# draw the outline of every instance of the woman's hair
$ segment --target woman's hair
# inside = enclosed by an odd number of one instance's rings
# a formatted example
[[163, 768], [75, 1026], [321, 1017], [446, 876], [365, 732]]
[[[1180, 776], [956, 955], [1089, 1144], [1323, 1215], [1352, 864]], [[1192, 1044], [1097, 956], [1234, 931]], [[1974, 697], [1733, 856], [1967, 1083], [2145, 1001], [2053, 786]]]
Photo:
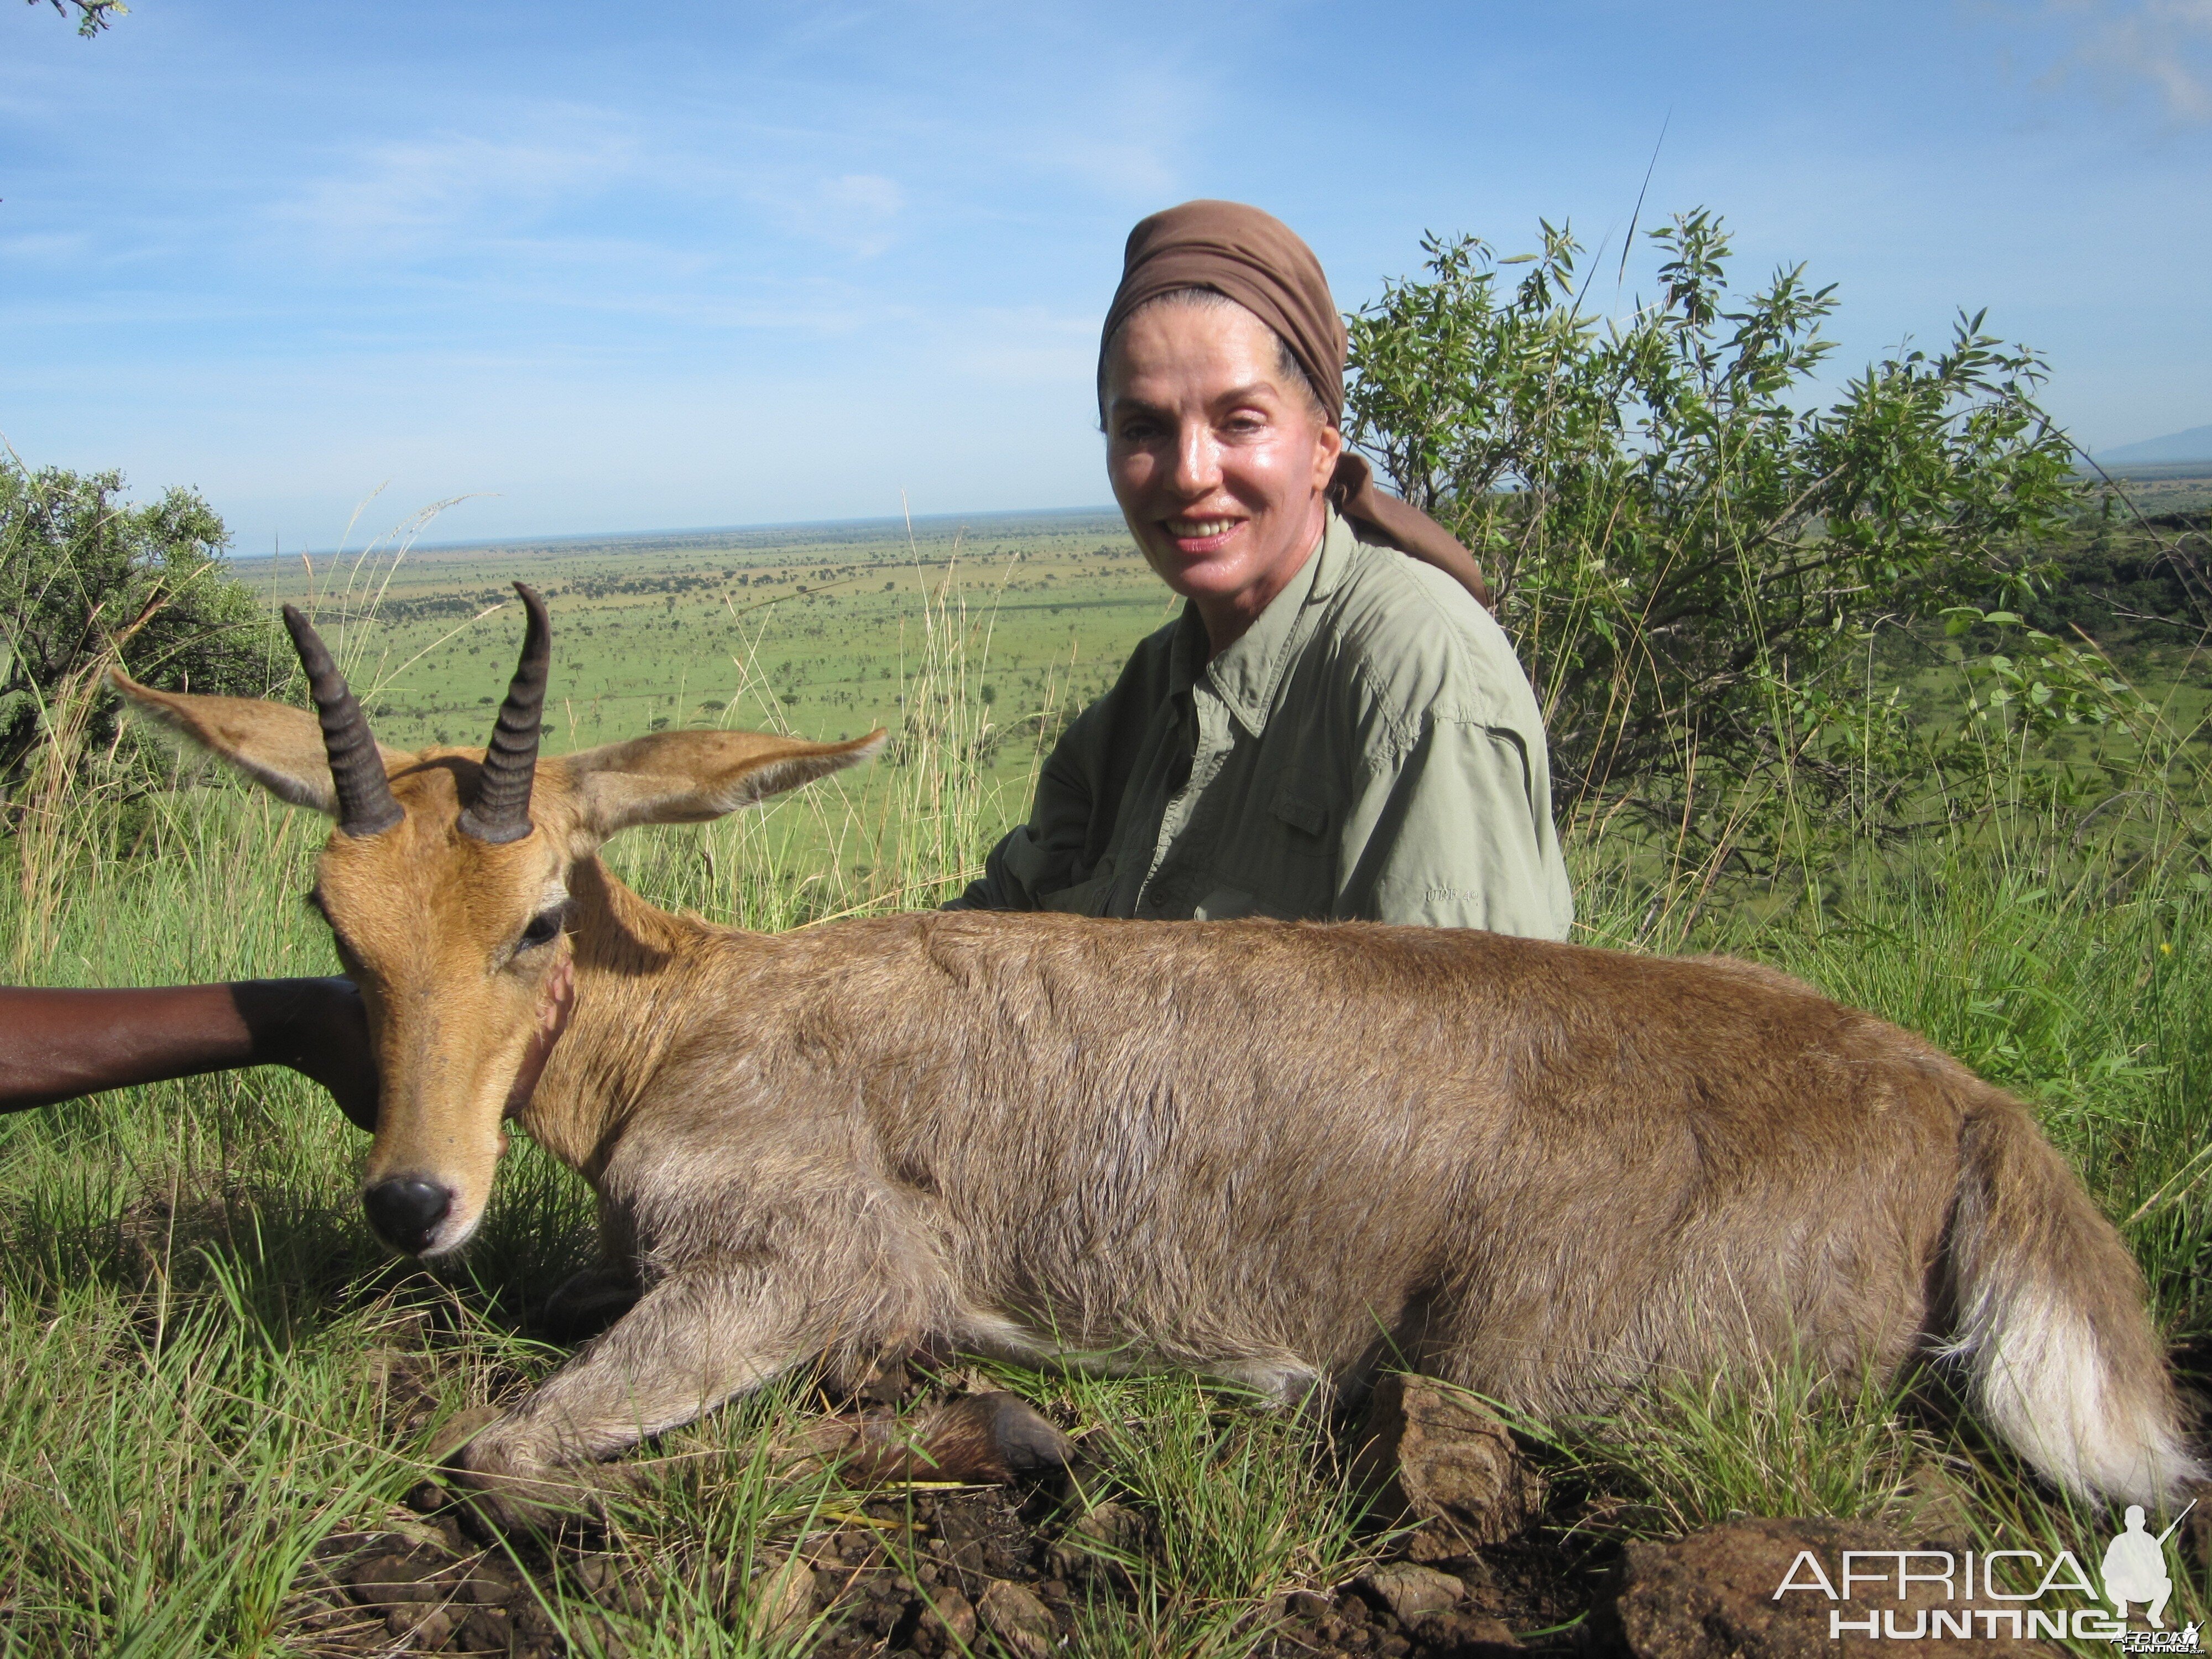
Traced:
[[[1201, 287], [1188, 287], [1169, 290], [1148, 299], [1124, 318], [1107, 340], [1099, 360], [1097, 391], [1102, 430], [1104, 425], [1106, 381], [1109, 365], [1131, 321], [1153, 308], [1171, 304], [1204, 309], [1234, 308], [1256, 318], [1256, 314], [1219, 290]], [[1271, 327], [1269, 333], [1276, 346], [1278, 371], [1285, 384], [1304, 392], [1311, 411], [1325, 424], [1331, 424], [1326, 401], [1314, 386], [1288, 342]]]

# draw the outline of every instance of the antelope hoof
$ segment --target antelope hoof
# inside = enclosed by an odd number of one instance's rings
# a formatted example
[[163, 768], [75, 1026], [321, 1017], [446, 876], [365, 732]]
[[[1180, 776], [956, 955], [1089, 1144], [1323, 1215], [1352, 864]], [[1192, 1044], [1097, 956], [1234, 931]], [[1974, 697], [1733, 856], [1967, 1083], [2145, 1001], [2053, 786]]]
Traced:
[[848, 1474], [860, 1481], [945, 1480], [1002, 1485], [1064, 1468], [1074, 1455], [1072, 1442], [1054, 1425], [1024, 1401], [1009, 1392], [995, 1391], [963, 1396], [932, 1409], [905, 1426], [886, 1419], [866, 1419], [854, 1438], [848, 1464]]
[[629, 1482], [616, 1469], [552, 1464], [520, 1455], [484, 1433], [502, 1414], [495, 1408], [480, 1408], [448, 1420], [433, 1443], [445, 1449], [441, 1461], [462, 1504], [488, 1528], [501, 1534], [547, 1534], [582, 1526], [604, 1528], [610, 1499], [629, 1489]]
[[626, 1485], [602, 1470], [537, 1465], [525, 1471], [509, 1468], [453, 1468], [450, 1476], [465, 1507], [492, 1531], [505, 1534], [548, 1534], [580, 1528], [604, 1529], [610, 1502]]
[[1006, 1478], [1031, 1478], [1066, 1468], [1073, 1457], [1073, 1444], [1060, 1429], [1030, 1404], [1011, 1393], [996, 1392], [965, 1397], [946, 1407], [947, 1414], [957, 1421], [975, 1423], [988, 1440], [997, 1466], [1006, 1470]]

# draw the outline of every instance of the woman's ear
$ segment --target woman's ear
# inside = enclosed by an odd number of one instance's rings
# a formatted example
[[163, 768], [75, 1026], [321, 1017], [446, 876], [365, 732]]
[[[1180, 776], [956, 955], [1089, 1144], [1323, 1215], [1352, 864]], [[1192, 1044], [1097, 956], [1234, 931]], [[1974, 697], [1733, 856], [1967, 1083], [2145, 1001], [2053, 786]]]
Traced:
[[1333, 479], [1339, 462], [1346, 450], [1341, 430], [1334, 423], [1325, 423], [1322, 428], [1315, 447], [1314, 486], [1316, 493], [1325, 493]]

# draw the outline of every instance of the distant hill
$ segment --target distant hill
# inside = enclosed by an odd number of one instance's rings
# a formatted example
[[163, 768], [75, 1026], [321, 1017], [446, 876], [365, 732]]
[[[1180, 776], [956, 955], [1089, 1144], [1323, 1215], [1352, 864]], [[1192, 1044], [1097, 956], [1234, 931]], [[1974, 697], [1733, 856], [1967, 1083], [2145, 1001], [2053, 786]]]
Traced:
[[2207, 425], [2096, 453], [2097, 460], [2104, 465], [2201, 462], [2212, 463], [2212, 425]]

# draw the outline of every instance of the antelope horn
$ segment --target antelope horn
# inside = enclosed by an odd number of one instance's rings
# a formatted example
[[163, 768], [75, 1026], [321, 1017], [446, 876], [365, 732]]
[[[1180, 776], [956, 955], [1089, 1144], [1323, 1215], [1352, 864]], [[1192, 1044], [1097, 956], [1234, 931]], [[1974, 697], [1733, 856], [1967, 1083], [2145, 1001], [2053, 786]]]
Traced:
[[489, 843], [512, 842], [530, 834], [532, 827], [528, 813], [540, 736], [541, 714], [550, 670], [550, 620], [542, 596], [519, 580], [514, 585], [527, 612], [526, 633], [518, 665], [495, 723], [474, 802], [459, 816], [459, 827], [473, 838]]
[[337, 826], [342, 832], [358, 838], [376, 836], [398, 823], [404, 815], [391, 790], [382, 758], [358, 702], [316, 630], [294, 605], [284, 604], [282, 615], [304, 669], [322, 730], [337, 805]]

